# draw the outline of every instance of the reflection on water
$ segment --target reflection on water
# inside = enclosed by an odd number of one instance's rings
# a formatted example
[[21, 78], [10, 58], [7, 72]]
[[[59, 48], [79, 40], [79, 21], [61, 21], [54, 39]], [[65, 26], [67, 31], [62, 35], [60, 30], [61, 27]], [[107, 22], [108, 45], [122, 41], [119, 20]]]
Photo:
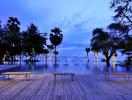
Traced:
[[94, 64], [97, 69], [99, 66], [99, 62], [98, 61], [94, 61]]
[[99, 60], [98, 58], [93, 60], [94, 61], [87, 62], [87, 58], [85, 57], [59, 57], [57, 60], [57, 64], [55, 64], [53, 59], [48, 59], [46, 64], [45, 59], [43, 61], [39, 62], [35, 62], [29, 63], [23, 62], [19, 63], [19, 68], [15, 70], [18, 71], [32, 71], [34, 73], [44, 73], [61, 72], [73, 72], [77, 74], [90, 74], [104, 72], [108, 71], [111, 72], [132, 72], [132, 68], [126, 67], [124, 67], [116, 66], [116, 62], [115, 57], [113, 61], [112, 59], [111, 65], [110, 67], [106, 67], [106, 64], [104, 62], [100, 62], [100, 58]]
[[45, 73], [60, 72], [73, 72], [77, 74], [90, 74], [104, 72], [108, 71], [111, 72], [132, 72], [132, 68], [122, 67], [113, 65], [109, 67], [107, 67], [106, 68], [105, 63], [101, 62], [95, 62], [81, 63], [77, 63], [61, 64], [63, 63], [53, 64], [54, 63], [50, 64], [46, 64], [42, 62], [33, 63], [29, 63], [27, 64], [23, 62], [20, 66], [19, 69], [15, 69], [18, 71], [32, 71], [34, 73]]

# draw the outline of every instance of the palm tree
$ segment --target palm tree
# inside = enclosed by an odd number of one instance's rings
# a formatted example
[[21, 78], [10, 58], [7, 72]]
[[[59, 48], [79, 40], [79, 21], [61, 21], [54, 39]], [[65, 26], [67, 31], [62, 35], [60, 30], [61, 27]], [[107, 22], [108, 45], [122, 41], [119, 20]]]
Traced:
[[88, 53], [90, 52], [90, 48], [86, 48], [85, 51], [86, 49], [87, 56], [87, 60], [89, 63]]
[[[56, 50], [57, 48], [56, 47], [61, 44], [61, 43], [63, 39], [63, 34], [61, 34], [62, 31], [58, 28], [54, 28], [53, 30], [52, 28], [49, 38], [50, 36], [49, 40], [50, 38], [50, 41], [54, 47], [55, 51], [56, 53], [57, 51]], [[55, 53], [55, 64], [57, 60], [56, 55]]]

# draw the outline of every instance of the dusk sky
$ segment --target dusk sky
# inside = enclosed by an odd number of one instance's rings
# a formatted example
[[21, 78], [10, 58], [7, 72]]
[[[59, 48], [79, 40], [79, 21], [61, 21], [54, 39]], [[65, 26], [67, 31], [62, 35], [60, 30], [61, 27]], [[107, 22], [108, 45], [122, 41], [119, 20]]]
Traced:
[[60, 46], [61, 50], [73, 50], [75, 49], [82, 50], [89, 46], [90, 39], [92, 34], [91, 33], [94, 28], [99, 27], [104, 28], [109, 24], [112, 22], [113, 11], [110, 8], [110, 0], [1, 0], [0, 7], [0, 20], [5, 24], [9, 16], [16, 17], [18, 18], [21, 23], [21, 31], [26, 29], [30, 24], [31, 23], [33, 23], [39, 27], [40, 32], [48, 32], [48, 34], [50, 30], [55, 27], [59, 27], [63, 32], [64, 38], [62, 43]]

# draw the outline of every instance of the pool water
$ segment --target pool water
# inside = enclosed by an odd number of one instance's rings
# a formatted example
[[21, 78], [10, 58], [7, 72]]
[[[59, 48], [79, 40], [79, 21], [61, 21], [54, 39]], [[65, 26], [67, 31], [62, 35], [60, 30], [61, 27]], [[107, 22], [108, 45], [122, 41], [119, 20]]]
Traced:
[[91, 62], [85, 63], [87, 62], [83, 63], [59, 63], [55, 65], [54, 63], [50, 63], [46, 64], [42, 62], [28, 63], [22, 62], [17, 69], [14, 70], [17, 71], [31, 71], [33, 73], [42, 73], [40, 74], [45, 73], [61, 72], [73, 72], [77, 74], [91, 74], [103, 72], [107, 71], [114, 72], [132, 72], [132, 68], [130, 67], [124, 67], [112, 65], [110, 67], [106, 67], [105, 63], [101, 62]]

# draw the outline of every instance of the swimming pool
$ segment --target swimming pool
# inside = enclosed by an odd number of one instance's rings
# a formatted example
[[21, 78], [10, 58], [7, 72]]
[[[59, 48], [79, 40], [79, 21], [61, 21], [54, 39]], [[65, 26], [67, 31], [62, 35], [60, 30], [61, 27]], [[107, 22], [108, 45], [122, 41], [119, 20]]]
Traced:
[[73, 72], [77, 74], [93, 74], [107, 71], [116, 72], [132, 72], [132, 68], [128, 67], [124, 67], [112, 65], [110, 67], [106, 67], [105, 63], [101, 62], [93, 62], [85, 63], [87, 62], [83, 63], [66, 63], [68, 64], [63, 63], [59, 63], [55, 65], [54, 63], [50, 63], [46, 64], [42, 62], [28, 63], [22, 62], [17, 69], [16, 69], [12, 71], [31, 71], [31, 72], [36, 74], [40, 73], [42, 74], [46, 73], [61, 72]]

